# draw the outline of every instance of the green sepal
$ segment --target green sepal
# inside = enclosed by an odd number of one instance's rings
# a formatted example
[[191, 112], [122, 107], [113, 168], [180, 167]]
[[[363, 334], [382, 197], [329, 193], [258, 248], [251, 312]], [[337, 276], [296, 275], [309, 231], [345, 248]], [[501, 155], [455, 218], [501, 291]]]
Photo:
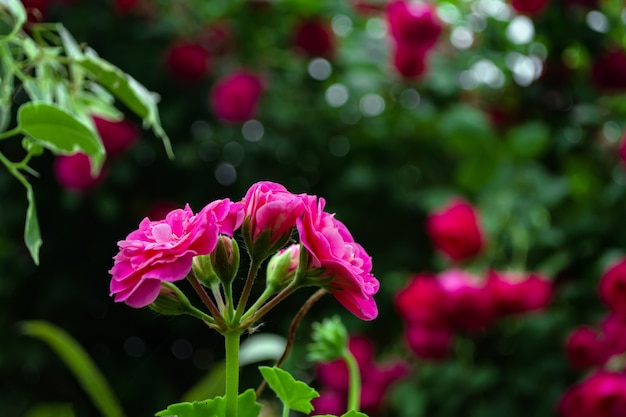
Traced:
[[312, 323], [313, 331], [312, 335], [313, 343], [308, 346], [309, 351], [308, 358], [313, 361], [330, 361], [341, 358], [348, 347], [348, 333], [339, 316], [334, 316], [331, 318], [327, 318], [320, 322]]
[[319, 393], [314, 389], [310, 387], [305, 383], [297, 380], [288, 372], [277, 367], [260, 366], [259, 369], [269, 386], [276, 394], [287, 408], [309, 414], [314, 408], [311, 403], [311, 399], [319, 397]]
[[[165, 409], [155, 414], [156, 417], [226, 417], [226, 402], [224, 397], [215, 397], [217, 398], [201, 401], [177, 403], [169, 406]], [[256, 402], [256, 395], [254, 389], [249, 389], [238, 396], [238, 417], [258, 417], [261, 410], [261, 404]]]

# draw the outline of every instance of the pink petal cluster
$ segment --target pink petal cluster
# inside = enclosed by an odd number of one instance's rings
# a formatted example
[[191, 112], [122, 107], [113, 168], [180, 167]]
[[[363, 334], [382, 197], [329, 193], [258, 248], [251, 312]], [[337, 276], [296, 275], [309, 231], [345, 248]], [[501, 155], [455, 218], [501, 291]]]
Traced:
[[626, 374], [619, 372], [612, 372], [600, 370], [593, 373], [584, 380], [568, 389], [561, 398], [558, 405], [558, 413], [560, 417], [614, 417], [626, 415]]
[[371, 259], [362, 246], [355, 242], [345, 225], [336, 219], [334, 215], [324, 211], [325, 199], [307, 196], [304, 207], [304, 213], [302, 217], [297, 219], [297, 227], [301, 241], [311, 255], [310, 266], [315, 269], [323, 269], [323, 276], [329, 280], [325, 286], [345, 308], [363, 320], [373, 320], [379, 313], [373, 296], [379, 290], [379, 281], [371, 274], [372, 264]]
[[125, 119], [118, 121], [110, 120], [97, 116], [93, 116], [93, 121], [105, 149], [108, 157], [114, 157], [123, 153], [132, 147], [139, 138], [140, 134], [137, 125]]
[[[385, 393], [391, 385], [408, 374], [408, 366], [404, 361], [397, 359], [381, 364], [376, 363], [374, 347], [370, 339], [363, 336], [354, 335], [349, 338], [349, 350], [354, 355], [359, 367], [362, 382], [361, 399], [361, 407], [364, 412], [374, 416], [382, 410]], [[314, 413], [311, 415], [340, 415], [346, 412], [346, 401], [349, 383], [348, 370], [344, 360], [339, 359], [334, 361], [317, 364], [317, 380], [321, 384], [320, 397], [313, 399]]]
[[619, 315], [626, 316], [626, 258], [621, 258], [611, 265], [600, 278], [599, 289], [599, 294], [600, 298], [609, 309]]
[[455, 332], [475, 332], [484, 329], [498, 319], [506, 316], [534, 311], [546, 306], [550, 300], [552, 292], [552, 285], [548, 280], [535, 273], [526, 274], [490, 271], [486, 279], [459, 269], [449, 269], [437, 275], [429, 274], [418, 274], [411, 277], [407, 285], [396, 294], [395, 306], [406, 325], [405, 337], [409, 348], [418, 356], [426, 359], [437, 360], [445, 358]]
[[212, 90], [210, 99], [212, 108], [216, 116], [226, 122], [231, 123], [237, 123], [246, 121], [254, 116], [263, 88], [262, 82], [258, 75], [244, 71], [239, 71], [228, 75], [217, 81]]
[[210, 54], [208, 50], [198, 43], [194, 41], [179, 41], [169, 46], [165, 54], [165, 65], [170, 74], [180, 81], [191, 83], [197, 82], [203, 79], [210, 71]]
[[455, 198], [439, 209], [429, 214], [426, 221], [426, 230], [433, 244], [437, 250], [453, 261], [462, 261], [475, 256], [480, 253], [484, 246], [485, 237], [479, 222], [479, 217], [474, 207], [464, 200], [460, 198]]
[[407, 78], [419, 77], [425, 72], [428, 52], [433, 48], [443, 30], [443, 26], [437, 17], [434, 5], [421, 1], [417, 2], [405, 0], [393, 0], [388, 4], [386, 9], [387, 19], [394, 45], [393, 62], [395, 69], [403, 76]]
[[54, 175], [59, 184], [69, 191], [74, 192], [82, 192], [87, 191], [96, 187], [101, 183], [106, 176], [107, 170], [105, 166], [98, 175], [92, 177], [90, 158], [85, 154], [80, 152], [70, 155], [58, 155], [55, 159], [53, 166]]
[[329, 58], [333, 56], [335, 47], [334, 37], [328, 22], [321, 18], [307, 18], [299, 21], [296, 26], [293, 33], [293, 44], [297, 50], [305, 54], [310, 57], [324, 57]]
[[[123, 302], [132, 307], [139, 308], [149, 305], [158, 297], [161, 281], [173, 282], [184, 279], [191, 270], [193, 256], [206, 255], [213, 251], [216, 245], [220, 228], [230, 229], [232, 221], [227, 199], [222, 202], [205, 208], [197, 214], [193, 213], [189, 206], [169, 212], [164, 220], [152, 221], [146, 218], [141, 222], [138, 230], [134, 231], [118, 244], [120, 251], [114, 258], [114, 265], [110, 272], [112, 276], [110, 290], [116, 302]], [[221, 227], [221, 223], [229, 225]], [[220, 220], [216, 214], [220, 215]]]

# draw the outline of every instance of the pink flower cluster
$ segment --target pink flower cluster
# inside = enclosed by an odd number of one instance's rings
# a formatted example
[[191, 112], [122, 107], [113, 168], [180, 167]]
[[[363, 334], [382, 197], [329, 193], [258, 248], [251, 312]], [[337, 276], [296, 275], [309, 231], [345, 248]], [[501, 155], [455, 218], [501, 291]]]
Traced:
[[378, 312], [373, 296], [378, 290], [380, 284], [371, 273], [371, 259], [360, 245], [355, 242], [345, 226], [332, 215], [324, 211], [324, 200], [308, 194], [294, 195], [279, 184], [265, 181], [252, 185], [241, 202], [232, 202], [228, 199], [215, 201], [209, 204], [196, 214], [188, 207], [170, 212], [164, 220], [155, 221], [145, 218], [138, 229], [118, 243], [120, 251], [114, 258], [114, 265], [112, 269], [111, 293], [118, 302], [122, 301], [133, 307], [143, 307], [153, 302], [157, 297], [161, 280], [170, 282], [184, 279], [191, 270], [193, 257], [211, 253], [215, 248], [219, 233], [230, 236], [241, 227], [244, 239], [252, 256], [261, 252], [263, 260], [271, 252], [277, 251], [287, 242], [296, 226], [302, 243], [309, 253], [309, 264], [305, 267], [312, 272], [315, 278], [312, 284], [326, 287], [341, 304], [358, 317], [365, 320], [376, 318]]
[[[65, 189], [75, 192], [80, 192], [92, 189], [101, 183], [106, 176], [108, 167], [106, 164], [98, 176], [93, 177], [91, 173], [91, 166], [89, 158], [86, 154], [80, 152], [70, 155], [60, 155], [56, 157], [53, 168], [56, 179]], [[137, 126], [128, 120], [114, 121], [108, 120], [94, 115], [93, 120], [96, 129], [101, 139], [106, 152], [108, 160], [122, 154], [132, 147], [139, 137], [139, 130]]]
[[474, 332], [482, 330], [500, 318], [542, 309], [549, 303], [552, 293], [552, 284], [540, 274], [490, 271], [486, 279], [480, 277], [459, 269], [449, 269], [437, 275], [429, 274], [419, 274], [412, 277], [406, 286], [396, 294], [395, 305], [406, 326], [406, 338], [409, 348], [419, 357], [435, 360], [446, 357], [454, 332]]
[[393, 64], [398, 73], [407, 78], [419, 77], [425, 73], [427, 66], [427, 54], [435, 45], [443, 29], [442, 22], [437, 18], [434, 5], [421, 1], [417, 2], [405, 0], [393, 0], [387, 6], [386, 10], [388, 23], [394, 45], [393, 56]]
[[[387, 390], [392, 384], [408, 374], [408, 364], [401, 360], [397, 359], [381, 364], [377, 364], [374, 359], [374, 347], [370, 339], [357, 335], [349, 337], [349, 351], [354, 355], [359, 367], [362, 382], [361, 399], [360, 399], [362, 411], [371, 415], [380, 412], [384, 404], [384, 397]], [[317, 380], [321, 385], [320, 396], [312, 400], [314, 411], [313, 415], [340, 415], [346, 412], [346, 401], [349, 384], [349, 379], [347, 366], [342, 359], [317, 364]]]

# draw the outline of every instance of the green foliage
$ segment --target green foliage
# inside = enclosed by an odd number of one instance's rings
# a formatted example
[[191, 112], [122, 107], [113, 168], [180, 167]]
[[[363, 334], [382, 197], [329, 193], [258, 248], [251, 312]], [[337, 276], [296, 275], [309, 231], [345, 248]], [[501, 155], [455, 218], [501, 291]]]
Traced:
[[307, 414], [308, 414], [314, 409], [310, 401], [314, 398], [319, 397], [319, 393], [304, 382], [296, 380], [291, 374], [284, 370], [277, 367], [271, 367], [263, 366], [258, 368], [270, 387], [274, 391], [285, 407]]
[[[180, 403], [171, 405], [166, 409], [154, 414], [158, 417], [226, 417], [226, 402], [224, 397], [217, 397], [213, 399], [201, 401]], [[258, 417], [261, 408], [260, 404], [256, 402], [256, 396], [254, 390], [250, 389], [240, 394], [238, 400], [238, 417]]]
[[327, 318], [319, 322], [312, 323], [313, 332], [311, 337], [313, 342], [309, 346], [309, 359], [312, 361], [331, 361], [342, 357], [347, 350], [348, 336], [347, 330], [338, 315], [331, 318]]
[[27, 321], [21, 323], [21, 332], [28, 336], [40, 339], [49, 345], [76, 377], [83, 388], [89, 395], [104, 417], [123, 417], [124, 413], [111, 388], [90, 357], [78, 343], [68, 333], [56, 326], [44, 321]]

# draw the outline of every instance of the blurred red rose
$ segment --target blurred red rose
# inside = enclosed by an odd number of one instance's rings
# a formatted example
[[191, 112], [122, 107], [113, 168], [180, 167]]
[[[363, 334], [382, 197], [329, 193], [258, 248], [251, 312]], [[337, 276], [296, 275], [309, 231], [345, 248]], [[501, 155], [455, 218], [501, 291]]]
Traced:
[[496, 315], [500, 316], [514, 314], [516, 314], [543, 309], [549, 302], [553, 293], [552, 284], [549, 280], [537, 273], [513, 272], [502, 272], [491, 270], [488, 275], [487, 286]]
[[443, 272], [438, 275], [438, 279], [445, 295], [441, 301], [446, 324], [453, 330], [460, 330], [473, 331], [480, 330], [490, 324], [494, 317], [494, 313], [490, 296], [485, 287], [485, 283], [479, 277], [459, 269], [451, 269]]
[[396, 71], [404, 77], [407, 78], [415, 78], [421, 76], [426, 72], [427, 66], [427, 50], [423, 48], [414, 46], [409, 44], [397, 43], [394, 48], [393, 55], [393, 65]]
[[482, 250], [484, 242], [483, 233], [479, 224], [478, 216], [474, 208], [469, 203], [461, 199], [457, 198], [452, 200], [444, 207], [432, 213], [427, 217], [426, 224], [426, 230], [435, 248], [454, 261], [460, 261], [475, 256]]
[[441, 324], [443, 321], [443, 314], [441, 308], [441, 301], [444, 295], [443, 291], [438, 281], [434, 275], [428, 274], [419, 274], [411, 277], [408, 284], [395, 295], [395, 306], [403, 320], [409, 323], [432, 324]]
[[128, 120], [114, 121], [105, 119], [98, 116], [93, 116], [93, 121], [102, 141], [108, 156], [112, 157], [121, 154], [134, 145], [139, 138], [140, 133], [138, 127]]
[[567, 338], [565, 348], [567, 357], [570, 363], [575, 369], [582, 370], [589, 368], [603, 365], [606, 361], [607, 357], [605, 348], [599, 336], [597, 331], [588, 326], [581, 326], [574, 330]]
[[536, 16], [543, 12], [547, 6], [550, 0], [511, 0], [511, 6], [516, 12]]
[[166, 52], [165, 64], [169, 72], [179, 80], [187, 82], [197, 82], [207, 75], [210, 69], [210, 54], [205, 48], [197, 43], [188, 41], [184, 41], [172, 44]]
[[602, 301], [614, 312], [626, 318], [626, 258], [621, 258], [607, 269], [601, 277], [599, 285], [599, 294]]
[[294, 29], [293, 38], [293, 45], [300, 51], [311, 57], [323, 57], [330, 58], [334, 53], [335, 47], [333, 34], [330, 28], [329, 23], [321, 18], [307, 18], [299, 21]]
[[94, 188], [103, 180], [105, 173], [104, 169], [94, 178], [91, 173], [91, 164], [88, 156], [83, 153], [77, 153], [70, 155], [58, 155], [54, 162], [53, 168], [56, 179], [63, 187], [70, 191], [77, 192], [82, 192]]
[[599, 88], [621, 90], [626, 89], [626, 51], [619, 49], [614, 49], [605, 52], [599, 56], [596, 57], [591, 66], [591, 79]]
[[403, 0], [394, 0], [388, 4], [386, 9], [388, 22], [392, 37], [398, 43], [428, 49], [432, 47], [436, 42], [443, 29], [443, 27], [436, 15], [435, 5], [425, 2], [411, 2]]
[[422, 359], [435, 360], [440, 360], [446, 357], [448, 353], [452, 339], [452, 333], [450, 329], [446, 327], [438, 325], [418, 324], [409, 324], [406, 329], [405, 334], [405, 338], [408, 346], [415, 355]]
[[236, 123], [245, 121], [253, 117], [261, 94], [263, 89], [261, 79], [255, 74], [244, 71], [239, 71], [224, 77], [216, 82], [212, 90], [210, 99], [213, 110], [218, 118], [230, 123]]

